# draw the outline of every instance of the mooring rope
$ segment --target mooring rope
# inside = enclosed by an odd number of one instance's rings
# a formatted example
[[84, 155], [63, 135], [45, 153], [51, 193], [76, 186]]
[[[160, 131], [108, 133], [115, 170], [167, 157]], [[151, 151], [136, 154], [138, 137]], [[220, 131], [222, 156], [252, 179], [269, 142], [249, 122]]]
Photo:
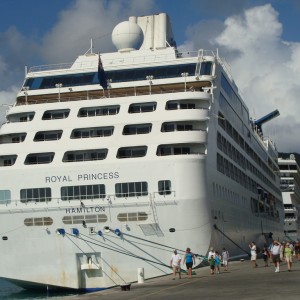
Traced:
[[[67, 238], [79, 249], [82, 253], [88, 257], [88, 256], [76, 243], [71, 240], [70, 236], [75, 237], [77, 236], [75, 235], [73, 235], [67, 234]], [[115, 285], [119, 285], [105, 272], [102, 268], [102, 271]], [[125, 282], [124, 279], [123, 281]]]

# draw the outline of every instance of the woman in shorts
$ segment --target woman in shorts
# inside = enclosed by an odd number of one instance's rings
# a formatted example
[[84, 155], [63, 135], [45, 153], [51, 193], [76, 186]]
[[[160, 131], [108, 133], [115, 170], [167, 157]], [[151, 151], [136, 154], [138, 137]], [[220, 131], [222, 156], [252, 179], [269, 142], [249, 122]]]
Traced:
[[188, 277], [191, 278], [192, 278], [192, 267], [194, 263], [195, 265], [195, 255], [191, 252], [190, 248], [187, 248], [186, 251], [183, 262], [184, 264], [185, 262], [188, 273]]
[[285, 245], [284, 249], [283, 251], [286, 263], [287, 263], [289, 273], [291, 271], [292, 265], [293, 248], [293, 247], [288, 241]]

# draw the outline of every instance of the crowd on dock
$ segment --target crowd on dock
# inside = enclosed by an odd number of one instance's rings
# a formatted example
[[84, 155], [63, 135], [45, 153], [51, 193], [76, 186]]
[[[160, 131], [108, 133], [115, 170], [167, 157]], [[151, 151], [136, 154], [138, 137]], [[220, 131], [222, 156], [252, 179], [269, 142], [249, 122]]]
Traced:
[[[276, 273], [280, 272], [280, 263], [286, 262], [289, 273], [292, 269], [293, 258], [300, 261], [300, 242], [281, 242], [274, 240], [270, 245], [264, 244], [260, 249], [254, 241], [249, 244], [251, 259], [254, 268], [258, 268], [257, 259], [259, 256], [263, 258], [265, 268], [266, 267], [273, 263], [275, 268]], [[186, 266], [188, 278], [192, 278], [193, 273], [192, 269], [195, 264], [195, 259], [196, 255], [192, 253], [190, 248], [187, 248], [182, 260], [181, 256], [175, 249], [172, 254], [170, 264], [173, 270], [173, 280], [175, 280], [177, 273], [180, 280], [181, 278], [182, 269], [181, 268], [181, 263]], [[222, 267], [224, 272], [228, 271], [228, 262], [230, 258], [229, 253], [224, 247], [221, 252], [215, 251], [213, 247], [211, 247], [206, 259], [210, 267], [210, 275], [220, 274]]]
[[[195, 254], [191, 252], [191, 248], [187, 248], [183, 258], [179, 255], [176, 249], [171, 256], [170, 265], [173, 270], [173, 281], [176, 277], [176, 273], [180, 274], [179, 275], [179, 279], [181, 279], [181, 261], [185, 265], [188, 273], [188, 278], [192, 278], [192, 268], [195, 263]], [[209, 264], [210, 268], [210, 272], [213, 276], [215, 274], [219, 274], [222, 266], [224, 271], [228, 271], [229, 252], [224, 248], [223, 248], [221, 253], [214, 251], [213, 247], [211, 247], [206, 259]]]
[[287, 242], [283, 241], [281, 244], [279, 241], [274, 240], [270, 245], [264, 244], [261, 250], [256, 245], [253, 241], [249, 246], [251, 253], [251, 260], [253, 263], [253, 268], [258, 266], [256, 262], [258, 255], [262, 255], [265, 267], [268, 267], [270, 262], [274, 264], [276, 273], [280, 272], [280, 262], [286, 262], [289, 273], [292, 269], [293, 258], [300, 260], [300, 241], [292, 242]]

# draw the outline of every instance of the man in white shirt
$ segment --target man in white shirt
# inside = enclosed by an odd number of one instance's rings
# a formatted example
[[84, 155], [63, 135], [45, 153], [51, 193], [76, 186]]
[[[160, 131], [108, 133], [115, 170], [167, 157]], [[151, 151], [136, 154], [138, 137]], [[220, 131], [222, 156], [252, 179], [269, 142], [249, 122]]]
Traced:
[[208, 255], [208, 259], [212, 258], [211, 257], [212, 255], [214, 259], [215, 257], [215, 252], [213, 248], [214, 247], [211, 247], [209, 252]]
[[177, 250], [174, 250], [174, 251], [171, 258], [170, 265], [173, 269], [173, 280], [175, 280], [176, 275], [176, 271], [179, 275], [179, 279], [181, 279], [181, 269], [180, 265], [181, 261], [181, 257], [177, 252]]
[[275, 268], [275, 272], [279, 272], [280, 260], [280, 250], [282, 246], [278, 241], [273, 241], [273, 245], [271, 247], [272, 260], [274, 264]]

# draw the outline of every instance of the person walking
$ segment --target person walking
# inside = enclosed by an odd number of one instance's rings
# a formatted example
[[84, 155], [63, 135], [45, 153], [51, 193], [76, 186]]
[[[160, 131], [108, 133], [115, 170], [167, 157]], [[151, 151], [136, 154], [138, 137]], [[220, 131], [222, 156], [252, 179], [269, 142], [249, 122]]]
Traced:
[[262, 249], [262, 254], [264, 262], [264, 266], [267, 267], [268, 267], [268, 263], [269, 253], [267, 245], [268, 244], [264, 244], [263, 248]]
[[210, 250], [208, 254], [208, 258], [209, 260], [212, 254], [214, 258], [215, 256], [215, 252], [213, 247], [210, 247]]
[[279, 267], [280, 269], [280, 250], [282, 246], [277, 240], [273, 241], [273, 245], [271, 247], [272, 260], [274, 264], [275, 268], [275, 272], [280, 272]]
[[215, 271], [215, 259], [214, 255], [211, 255], [208, 260], [210, 268], [210, 274], [213, 275], [214, 275]]
[[218, 252], [217, 250], [215, 253], [215, 270], [216, 274], [220, 274], [220, 267], [221, 261], [221, 257]]
[[181, 257], [177, 252], [177, 250], [174, 250], [173, 254], [172, 254], [170, 262], [170, 266], [172, 267], [173, 271], [173, 279], [174, 281], [176, 277], [176, 273], [180, 274], [179, 275], [179, 279], [181, 279], [181, 269], [180, 265], [181, 261]]
[[255, 243], [256, 242], [251, 242], [253, 243], [249, 244], [249, 246], [251, 254], [251, 260], [253, 263], [253, 267], [256, 268], [258, 266], [256, 262], [257, 256], [257, 249]]
[[229, 253], [224, 247], [222, 250], [222, 262], [224, 269], [224, 271], [228, 271], [228, 267]]
[[294, 246], [294, 253], [296, 257], [297, 260], [300, 261], [300, 242], [298, 241], [297, 241]]
[[194, 263], [195, 265], [195, 255], [191, 252], [190, 248], [187, 248], [186, 251], [183, 261], [186, 265], [186, 266], [188, 273], [188, 277], [191, 278], [192, 278], [192, 267]]
[[288, 270], [290, 273], [292, 266], [292, 261], [293, 251], [293, 247], [288, 241], [285, 246], [283, 251], [285, 260], [287, 264]]

